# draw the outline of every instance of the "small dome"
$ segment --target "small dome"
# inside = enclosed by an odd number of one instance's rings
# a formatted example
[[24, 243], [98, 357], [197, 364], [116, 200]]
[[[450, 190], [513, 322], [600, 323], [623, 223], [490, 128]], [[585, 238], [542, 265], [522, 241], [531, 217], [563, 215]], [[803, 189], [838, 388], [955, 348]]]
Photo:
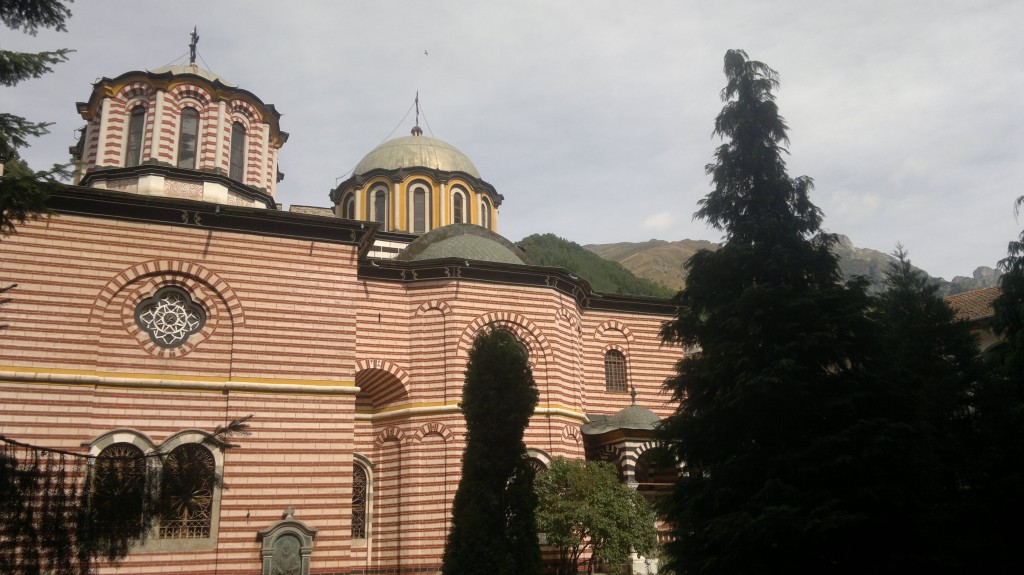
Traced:
[[413, 135], [390, 140], [378, 146], [364, 157], [354, 169], [354, 175], [361, 175], [375, 169], [393, 170], [418, 167], [434, 169], [449, 172], [463, 172], [480, 179], [478, 171], [469, 158], [453, 146], [443, 141], [429, 137]]
[[634, 404], [623, 409], [610, 417], [608, 421], [610, 425], [622, 429], [641, 429], [654, 430], [661, 420], [656, 414], [649, 410]]
[[514, 264], [528, 264], [525, 253], [505, 238], [480, 226], [472, 224], [454, 224], [435, 229], [421, 236], [407, 246], [395, 259], [402, 261], [421, 261], [453, 258], [462, 260]]
[[609, 416], [599, 415], [590, 416], [590, 422], [581, 426], [581, 431], [586, 435], [598, 435], [617, 430], [627, 430], [648, 432], [656, 430], [661, 422], [660, 417], [650, 410], [636, 405], [634, 396], [633, 404]]
[[206, 79], [212, 82], [217, 81], [226, 86], [230, 86], [237, 87], [237, 85], [230, 82], [224, 78], [210, 71], [195, 66], [187, 65], [174, 65], [161, 67], [148, 71], [153, 74], [160, 74], [169, 73], [173, 75], [177, 75], [192, 74]]

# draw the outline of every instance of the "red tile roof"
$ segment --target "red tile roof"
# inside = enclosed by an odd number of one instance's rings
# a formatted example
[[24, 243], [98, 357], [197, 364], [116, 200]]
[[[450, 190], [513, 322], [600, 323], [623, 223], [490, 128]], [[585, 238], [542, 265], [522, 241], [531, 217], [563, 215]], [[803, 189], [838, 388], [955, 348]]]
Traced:
[[987, 287], [946, 297], [945, 301], [957, 312], [957, 317], [970, 321], [984, 319], [993, 316], [992, 302], [1001, 292], [1000, 287]]

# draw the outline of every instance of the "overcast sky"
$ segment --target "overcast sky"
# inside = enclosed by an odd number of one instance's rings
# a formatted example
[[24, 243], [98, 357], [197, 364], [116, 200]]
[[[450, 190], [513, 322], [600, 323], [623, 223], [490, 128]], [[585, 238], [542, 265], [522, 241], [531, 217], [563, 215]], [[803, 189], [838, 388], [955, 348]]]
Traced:
[[123, 0], [75, 2], [67, 34], [41, 32], [36, 38], [0, 28], [0, 49], [36, 51], [66, 46], [77, 51], [51, 75], [0, 90], [0, 109], [54, 124], [51, 135], [37, 140], [24, 156], [37, 168], [64, 161], [82, 123], [74, 103], [88, 99], [93, 81], [131, 71], [187, 62], [189, 32], [198, 24], [200, 64], [277, 106], [290, 139], [281, 152], [282, 181], [276, 199], [284, 204], [329, 206], [328, 191], [384, 139], [407, 135], [415, 122], [409, 110], [418, 89], [427, 133], [460, 148], [503, 196], [498, 230], [512, 240], [547, 231], [582, 244], [649, 240], [720, 239], [720, 233], [691, 218], [697, 203], [711, 188], [704, 169], [719, 142], [711, 133], [724, 81], [721, 59], [728, 48], [739, 48], [780, 72], [779, 106], [790, 127], [790, 176], [809, 175], [817, 182], [812, 198], [825, 213], [827, 230], [848, 235], [856, 245], [889, 252], [901, 241], [915, 264], [938, 276], [970, 275], [977, 265], [995, 265], [1024, 224], [1013, 217], [1013, 200], [1024, 193], [1024, 1], [873, 0], [845, 2], [816, 0], [714, 1], [345, 1], [147, 2]]

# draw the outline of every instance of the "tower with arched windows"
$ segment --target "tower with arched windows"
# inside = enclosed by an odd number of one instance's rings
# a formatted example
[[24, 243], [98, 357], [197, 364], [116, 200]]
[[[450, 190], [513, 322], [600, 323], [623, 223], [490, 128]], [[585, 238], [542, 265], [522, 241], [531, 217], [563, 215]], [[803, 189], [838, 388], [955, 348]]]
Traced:
[[149, 71], [132, 71], [113, 78], [103, 78], [95, 84], [89, 100], [78, 104], [78, 111], [86, 122], [77, 145], [70, 149], [75, 165], [74, 183], [86, 186], [154, 196], [178, 197], [215, 203], [274, 209], [275, 186], [281, 177], [278, 167], [278, 152], [287, 140], [288, 134], [280, 130], [278, 111], [250, 92], [233, 85], [217, 75], [194, 65], [164, 67]]
[[[455, 224], [473, 224], [497, 232], [497, 212], [503, 198], [492, 185], [483, 180], [471, 160], [451, 144], [424, 135], [417, 125], [408, 136], [389, 140], [373, 149], [356, 165], [351, 176], [336, 187], [330, 195], [336, 213], [340, 218], [377, 222], [379, 231], [392, 235], [390, 243], [400, 246], [409, 243], [412, 238], [444, 226]], [[378, 256], [387, 257], [395, 255], [378, 243]]]

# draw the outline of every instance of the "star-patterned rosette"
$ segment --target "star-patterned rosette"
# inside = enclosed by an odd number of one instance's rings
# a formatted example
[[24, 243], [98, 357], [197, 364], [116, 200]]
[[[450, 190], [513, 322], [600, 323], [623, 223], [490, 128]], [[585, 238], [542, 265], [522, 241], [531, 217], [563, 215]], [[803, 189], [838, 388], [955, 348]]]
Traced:
[[207, 318], [201, 307], [194, 303], [188, 293], [176, 287], [165, 287], [158, 290], [152, 297], [144, 299], [137, 308], [135, 318], [139, 327], [147, 332], [155, 345], [165, 348], [175, 348], [185, 343], [190, 335], [201, 330]]

